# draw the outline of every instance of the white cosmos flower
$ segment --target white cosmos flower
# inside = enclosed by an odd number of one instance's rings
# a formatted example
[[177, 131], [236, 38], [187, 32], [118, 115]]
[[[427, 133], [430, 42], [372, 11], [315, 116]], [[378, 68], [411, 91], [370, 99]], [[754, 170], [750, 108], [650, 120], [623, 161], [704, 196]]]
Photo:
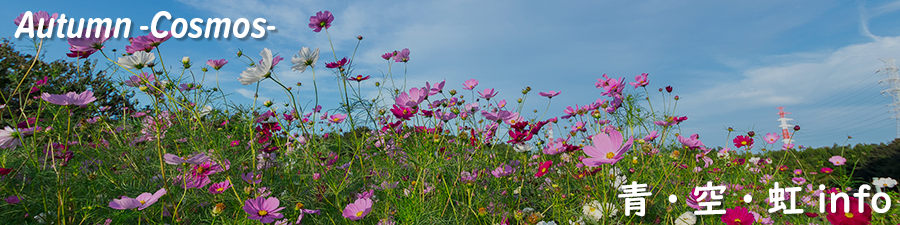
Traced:
[[519, 143], [514, 146], [514, 150], [517, 152], [522, 152], [531, 151], [534, 147], [535, 146], [523, 143]]
[[590, 220], [596, 222], [605, 216], [612, 217], [616, 215], [618, 211], [613, 204], [608, 203], [602, 204], [596, 200], [593, 201], [584, 205], [583, 206], [582, 211], [585, 216]]
[[206, 105], [200, 110], [199, 114], [201, 118], [202, 117], [208, 114], [212, 111], [213, 108], [211, 106], [207, 105]]
[[118, 63], [123, 67], [127, 69], [141, 69], [149, 64], [155, 60], [155, 55], [152, 53], [142, 51], [138, 51], [129, 56], [119, 57]]
[[681, 215], [675, 220], [675, 224], [678, 225], [692, 225], [696, 224], [696, 217], [691, 211], [687, 211]]
[[299, 55], [294, 56], [291, 61], [293, 65], [291, 70], [297, 71], [301, 73], [304, 72], [307, 66], [314, 68], [314, 67], [319, 55], [319, 48], [317, 48], [313, 51], [310, 51], [310, 48], [304, 46], [298, 53]]
[[269, 72], [271, 68], [273, 61], [273, 56], [271, 52], [268, 48], [264, 48], [260, 53], [262, 60], [261, 62], [252, 67], [248, 67], [245, 71], [240, 74], [241, 77], [238, 80], [244, 85], [248, 85], [258, 81], [265, 77]]
[[894, 179], [889, 177], [884, 177], [886, 178], [873, 178], [873, 185], [883, 188], [892, 188], [899, 183], [898, 182], [898, 181]]

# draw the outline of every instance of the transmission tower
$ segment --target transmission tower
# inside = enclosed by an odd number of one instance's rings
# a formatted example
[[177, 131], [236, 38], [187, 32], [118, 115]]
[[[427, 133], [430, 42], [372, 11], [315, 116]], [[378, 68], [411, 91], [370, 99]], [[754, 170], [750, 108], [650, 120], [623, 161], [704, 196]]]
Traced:
[[780, 117], [777, 121], [781, 122], [780, 128], [782, 128], [782, 140], [784, 144], [788, 144], [794, 142], [791, 135], [789, 131], [793, 126], [792, 126], [786, 122], [791, 121], [794, 119], [786, 118], [785, 116], [786, 114], [790, 114], [790, 112], [785, 112], [783, 111], [784, 107], [776, 107], [779, 111], [779, 113], [778, 113]]
[[885, 68], [879, 71], [888, 77], [879, 81], [883, 86], [887, 86], [889, 88], [881, 92], [883, 95], [890, 96], [894, 102], [888, 106], [893, 106], [892, 112], [893, 110], [897, 114], [891, 117], [897, 119], [897, 138], [900, 138], [900, 75], [898, 75], [898, 69], [894, 62], [894, 58], [888, 58], [884, 59], [879, 59], [885, 63]]

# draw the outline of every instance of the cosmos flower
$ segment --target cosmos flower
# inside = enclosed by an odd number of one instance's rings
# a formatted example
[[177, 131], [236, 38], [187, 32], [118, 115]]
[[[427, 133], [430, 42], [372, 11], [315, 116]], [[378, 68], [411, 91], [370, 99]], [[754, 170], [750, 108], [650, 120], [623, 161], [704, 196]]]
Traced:
[[639, 75], [636, 75], [635, 77], [635, 81], [637, 82], [630, 82], [628, 83], [632, 85], [636, 88], [641, 87], [643, 87], [649, 84], [648, 79], [648, 73], [643, 73]]
[[291, 61], [293, 65], [291, 70], [297, 71], [301, 73], [304, 72], [307, 66], [314, 68], [317, 61], [319, 57], [319, 47], [312, 51], [308, 47], [304, 47], [299, 50], [298, 54], [293, 57]]
[[593, 145], [585, 146], [583, 150], [585, 154], [586, 154], [592, 158], [585, 158], [582, 162], [587, 166], [599, 166], [603, 164], [614, 164], [623, 158], [623, 154], [630, 149], [634, 138], [629, 137], [628, 141], [623, 144], [623, 137], [621, 133], [615, 130], [611, 130], [608, 134], [601, 133], [593, 135], [591, 138]]
[[402, 49], [404, 50], [399, 51], [399, 53], [393, 56], [393, 58], [395, 61], [396, 62], [404, 62], [404, 63], [409, 61], [410, 50], [407, 48]]
[[747, 136], [741, 135], [738, 136], [733, 139], [733, 140], [735, 147], [740, 148], [746, 146], [748, 147], [746, 148], [752, 148], [753, 144], [753, 139]]
[[548, 161], [541, 163], [538, 169], [538, 171], [535, 175], [535, 177], [540, 177], [549, 172], [549, 167], [552, 166], [553, 162], [548, 160]]
[[[21, 24], [25, 18], [25, 13], [21, 13], [18, 17], [14, 19], [14, 25], [19, 26], [30, 27], [35, 30], [42, 29], [47, 29], [51, 26], [56, 24], [55, 20], [59, 17], [57, 13], [51, 15], [45, 11], [39, 11], [32, 13], [30, 20], [26, 20], [23, 22], [27, 22], [30, 24]], [[50, 21], [53, 20], [53, 22]]]
[[277, 219], [283, 218], [283, 214], [279, 213], [278, 212], [285, 208], [283, 207], [278, 207], [280, 203], [278, 199], [273, 197], [266, 198], [264, 197], [258, 197], [253, 199], [247, 199], [244, 204], [243, 209], [248, 214], [248, 219], [258, 220], [262, 223], [269, 223], [273, 222]]
[[868, 203], [863, 203], [863, 211], [860, 211], [860, 200], [854, 197], [848, 197], [849, 203], [849, 212], [845, 212], [845, 205], [847, 200], [840, 198], [832, 199], [833, 201], [837, 201], [837, 206], [835, 211], [831, 211], [831, 207], [827, 207], [828, 216], [826, 214], [826, 218], [831, 224], [852, 225], [859, 225], [870, 224], [872, 209]]
[[126, 209], [132, 209], [137, 208], [138, 210], [142, 210], [148, 207], [157, 201], [161, 197], [168, 192], [163, 188], [152, 194], [150, 193], [143, 193], [136, 198], [132, 198], [125, 196], [119, 199], [114, 199], [108, 204], [111, 208], [123, 210]]
[[749, 211], [749, 209], [738, 206], [738, 207], [731, 209], [725, 209], [726, 213], [721, 216], [721, 221], [728, 225], [750, 225], [754, 223], [754, 219], [753, 215]]
[[840, 166], [845, 164], [846, 160], [844, 157], [835, 155], [837, 156], [833, 156], [827, 160], [831, 162], [836, 166]]
[[486, 99], [489, 100], [494, 97], [498, 94], [493, 88], [489, 89], [485, 89], [483, 92], [481, 91], [478, 92], [479, 96]]
[[138, 51], [131, 55], [127, 56], [120, 57], [118, 60], [118, 64], [127, 69], [136, 69], [140, 70], [151, 63], [155, 60], [155, 54], [147, 52], [142, 51]]
[[365, 217], [372, 209], [373, 201], [368, 198], [359, 198], [353, 203], [347, 205], [342, 212], [343, 217], [356, 221], [361, 219]]
[[334, 17], [331, 12], [327, 11], [319, 11], [321, 12], [317, 12], [315, 16], [311, 16], [310, 19], [309, 27], [315, 32], [320, 32], [323, 28], [325, 29], [329, 29], [333, 20], [334, 20]]
[[554, 97], [560, 94], [561, 94], [561, 92], [555, 91], [550, 91], [548, 92], [539, 92], [539, 95], [550, 98]]
[[472, 90], [479, 84], [478, 80], [474, 79], [468, 79], [470, 80], [466, 80], [463, 85], [463, 89], [468, 90]]
[[248, 85], [258, 81], [264, 78], [268, 75], [273, 63], [273, 56], [271, 52], [268, 48], [265, 48], [259, 53], [262, 58], [260, 63], [248, 68], [239, 75], [241, 76], [238, 80], [244, 85]]
[[83, 106], [89, 104], [97, 99], [93, 96], [93, 91], [87, 90], [81, 93], [69, 92], [64, 95], [57, 95], [46, 93], [42, 93], [41, 98], [42, 99], [53, 104], [60, 105], [70, 105]]
[[225, 59], [213, 60], [211, 59], [207, 61], [207, 65], [211, 66], [213, 69], [218, 70], [228, 63], [229, 62]]

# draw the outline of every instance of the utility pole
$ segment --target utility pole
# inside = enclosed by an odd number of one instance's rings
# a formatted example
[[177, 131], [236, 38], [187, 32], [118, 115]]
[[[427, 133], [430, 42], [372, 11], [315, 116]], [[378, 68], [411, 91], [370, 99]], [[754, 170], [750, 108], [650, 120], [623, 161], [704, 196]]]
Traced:
[[895, 58], [888, 58], [884, 59], [879, 59], [885, 63], [885, 69], [878, 70], [888, 77], [886, 77], [878, 82], [889, 88], [881, 92], [883, 95], [891, 97], [894, 102], [888, 106], [893, 106], [893, 110], [896, 114], [891, 117], [897, 119], [897, 138], [900, 138], [900, 75], [898, 75], [898, 69], [894, 62]]
[[794, 127], [789, 124], [786, 122], [791, 121], [794, 119], [786, 118], [785, 116], [786, 114], [790, 114], [790, 112], [785, 112], [783, 111], [784, 107], [776, 107], [779, 111], [779, 113], [778, 113], [780, 117], [777, 121], [781, 122], [780, 128], [782, 128], [782, 139], [783, 143], [787, 145], [788, 144], [794, 142], [791, 135], [789, 131], [789, 129], [793, 128]]

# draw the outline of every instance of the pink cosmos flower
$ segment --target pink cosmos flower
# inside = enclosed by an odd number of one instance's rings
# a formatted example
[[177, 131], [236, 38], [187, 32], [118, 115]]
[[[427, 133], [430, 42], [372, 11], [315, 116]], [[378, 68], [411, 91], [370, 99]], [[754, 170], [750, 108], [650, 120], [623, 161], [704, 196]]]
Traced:
[[395, 100], [395, 105], [412, 108], [415, 107], [424, 100], [427, 94], [427, 90], [423, 89], [416, 88], [412, 88], [407, 92], [401, 93]]
[[405, 48], [402, 50], [397, 54], [393, 56], [393, 58], [395, 61], [396, 62], [408, 62], [410, 53], [410, 50], [407, 48]]
[[623, 158], [623, 154], [629, 150], [632, 146], [633, 138], [629, 137], [628, 141], [623, 144], [623, 137], [621, 133], [615, 130], [611, 130], [608, 134], [601, 133], [593, 135], [591, 138], [593, 145], [584, 147], [583, 152], [592, 158], [585, 158], [582, 162], [587, 166], [599, 166], [603, 164], [614, 164]]
[[285, 208], [283, 207], [278, 207], [280, 203], [278, 199], [273, 197], [266, 198], [264, 197], [259, 197], [254, 199], [247, 199], [244, 204], [243, 209], [248, 214], [248, 219], [258, 220], [262, 223], [269, 223], [273, 222], [277, 219], [283, 218], [283, 214], [279, 213], [278, 212]]
[[489, 100], [494, 97], [498, 94], [493, 88], [489, 89], [485, 89], [483, 92], [481, 91], [478, 92], [479, 96], [486, 99]]
[[22, 26], [21, 24], [25, 18], [26, 13], [31, 13], [31, 20], [25, 20], [28, 24], [23, 25], [29, 27], [35, 30], [44, 29], [51, 27], [51, 19], [55, 21], [52, 24], [54, 25], [56, 24], [55, 20], [59, 17], [57, 13], [51, 15], [45, 11], [40, 11], [33, 13], [29, 12], [22, 13], [16, 18], [14, 19], [14, 23], [17, 26]]
[[478, 80], [474, 79], [469, 79], [471, 80], [466, 80], [463, 85], [463, 89], [468, 90], [472, 90], [479, 84]]
[[561, 92], [554, 91], [551, 91], [547, 92], [540, 92], [539, 95], [550, 98], [554, 97], [560, 94]]
[[347, 116], [348, 115], [340, 114], [333, 114], [335, 115], [331, 115], [329, 122], [337, 124], [342, 122]]
[[[69, 50], [76, 56], [70, 55], [68, 56], [72, 57], [80, 57], [85, 58], [97, 51], [103, 49], [105, 41], [107, 41], [111, 35], [115, 33], [115, 30], [111, 28], [101, 27], [98, 29], [87, 29], [83, 30], [81, 38], [68, 38], [68, 42], [70, 46]], [[109, 35], [105, 34], [109, 31]]]
[[122, 210], [127, 209], [132, 209], [137, 208], [138, 210], [142, 210], [157, 202], [159, 198], [168, 192], [163, 188], [162, 188], [156, 192], [152, 194], [148, 193], [143, 193], [136, 198], [132, 198], [125, 196], [119, 199], [114, 199], [109, 203], [109, 207]]
[[689, 137], [691, 138], [685, 138], [681, 135], [677, 136], [677, 138], [683, 145], [688, 147], [691, 150], [700, 148], [704, 144], [699, 140], [699, 136], [698, 134], [694, 134]]
[[372, 210], [373, 202], [370, 198], [359, 198], [353, 203], [347, 205], [344, 209], [342, 213], [343, 217], [356, 221], [361, 219], [365, 217]]
[[753, 215], [749, 211], [749, 209], [738, 206], [738, 207], [731, 209], [726, 209], [724, 214], [722, 215], [721, 220], [728, 225], [750, 225], [754, 223], [754, 219]]
[[156, 79], [155, 75], [152, 73], [143, 72], [135, 76], [131, 76], [129, 79], [124, 81], [124, 82], [126, 86], [135, 87], [141, 86], [145, 84], [153, 83]]
[[228, 63], [229, 62], [225, 59], [213, 60], [211, 59], [207, 61], [207, 65], [211, 66], [213, 69], [218, 70]]
[[846, 160], [846, 159], [841, 156], [839, 156], [835, 155], [837, 156], [833, 156], [828, 160], [831, 162], [836, 166], [840, 166], [845, 164]]
[[774, 144], [778, 140], [780, 136], [776, 133], [772, 132], [774, 133], [767, 133], [764, 138], [765, 142], [769, 144]]
[[793, 179], [792, 177], [792, 182], [798, 185], [801, 185], [805, 183], [806, 181], [806, 179], [801, 177], [794, 177]]
[[390, 60], [393, 56], [393, 53], [391, 52], [387, 52], [389, 53], [384, 53], [381, 57], [386, 60]]
[[334, 19], [334, 17], [331, 12], [327, 11], [319, 11], [321, 12], [317, 12], [315, 16], [311, 16], [310, 19], [309, 27], [315, 32], [320, 32], [322, 28], [326, 29], [330, 28], [331, 24]]
[[781, 150], [785, 150], [790, 149], [794, 147], [794, 144], [792, 143], [787, 143], [783, 144], [783, 145]]
[[495, 169], [491, 171], [491, 174], [497, 178], [498, 178], [511, 175], [515, 172], [515, 169], [511, 166], [507, 164], [504, 163]]
[[26, 134], [33, 132], [34, 128], [25, 129], [17, 128], [12, 128], [7, 125], [4, 129], [0, 130], [0, 149], [11, 149], [15, 147], [22, 146], [21, 137]]
[[70, 92], [64, 95], [54, 95], [47, 93], [43, 93], [41, 96], [42, 99], [53, 104], [60, 105], [71, 105], [84, 106], [96, 100], [96, 99], [93, 95], [93, 91], [87, 90], [81, 93]]
[[229, 181], [222, 181], [224, 182], [215, 183], [211, 185], [208, 191], [212, 194], [218, 194], [223, 193], [223, 192], [231, 187], [231, 185]]
[[553, 165], [553, 162], [548, 160], [548, 161], [541, 163], [538, 169], [538, 172], [533, 176], [537, 177], [540, 177], [549, 172], [549, 168]]
[[636, 75], [635, 78], [636, 82], [630, 82], [628, 83], [632, 85], [636, 88], [641, 87], [643, 87], [649, 84], [648, 79], [648, 73], [643, 73], [639, 75]]
[[643, 138], [643, 140], [649, 142], [654, 140], [659, 136], [657, 131], [655, 130], [651, 132], [648, 135]]
[[180, 157], [171, 153], [167, 153], [163, 155], [164, 160], [167, 164], [174, 165], [179, 165], [183, 163], [198, 165], [208, 161], [210, 158], [203, 153], [193, 155], [189, 157]]
[[441, 92], [445, 84], [446, 80], [441, 81], [443, 82], [437, 83], [436, 82], [435, 86], [431, 87], [430, 86], [428, 82], [426, 82], [426, 87], [430, 87], [431, 88], [425, 88], [429, 91], [428, 95], [431, 96]]
[[833, 172], [833, 169], [826, 167], [824, 167], [820, 169], [821, 172], [827, 174], [829, 174]]

